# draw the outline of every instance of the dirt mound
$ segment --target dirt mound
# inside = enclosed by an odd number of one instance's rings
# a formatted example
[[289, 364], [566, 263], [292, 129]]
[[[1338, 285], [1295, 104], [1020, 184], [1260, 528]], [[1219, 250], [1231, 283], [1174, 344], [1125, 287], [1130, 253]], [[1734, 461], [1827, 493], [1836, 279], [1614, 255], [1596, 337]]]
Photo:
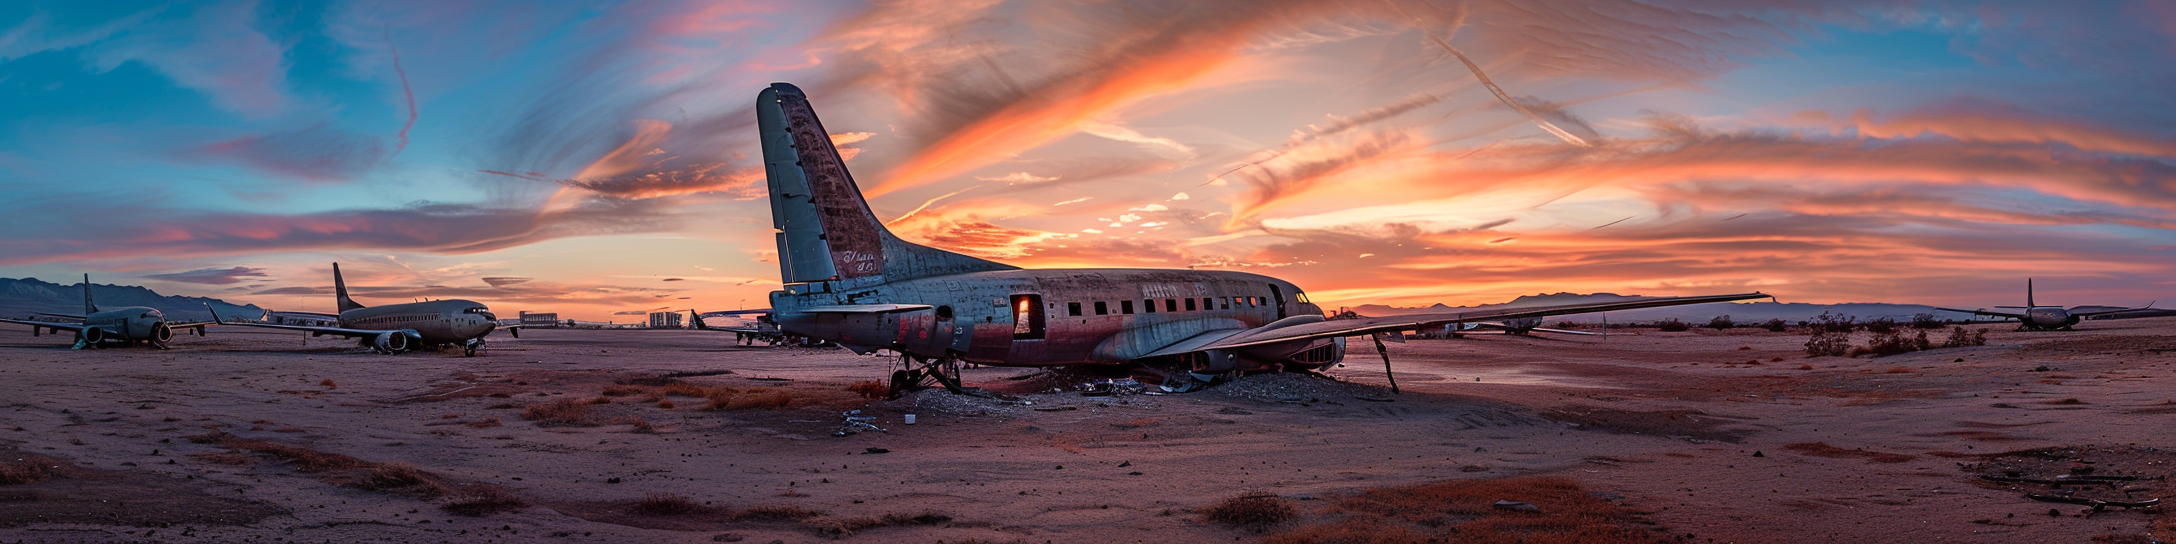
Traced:
[[1611, 433], [1647, 435], [1674, 438], [1685, 438], [1736, 443], [1753, 434], [1751, 429], [1726, 429], [1722, 427], [1735, 423], [1735, 419], [1707, 414], [1703, 411], [1686, 409], [1649, 411], [1638, 411], [1583, 405], [1570, 405], [1552, 409], [1542, 413], [1544, 418]]

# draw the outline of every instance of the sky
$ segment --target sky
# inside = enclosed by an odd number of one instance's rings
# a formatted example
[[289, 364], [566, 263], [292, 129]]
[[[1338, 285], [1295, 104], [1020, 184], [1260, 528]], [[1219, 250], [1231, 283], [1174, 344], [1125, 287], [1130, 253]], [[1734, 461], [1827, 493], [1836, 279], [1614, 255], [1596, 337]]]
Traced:
[[452, 297], [578, 319], [632, 321], [653, 310], [761, 308], [779, 283], [752, 102], [774, 80], [806, 89], [878, 215], [905, 239], [1027, 267], [1187, 267], [1260, 273], [1295, 281], [1323, 306], [1477, 304], [1553, 292], [1680, 295], [1764, 291], [1786, 302], [1896, 302], [1974, 307], [2022, 303], [2024, 278], [2035, 277], [2041, 303], [2129, 305], [2176, 295], [2176, 2], [1636, 0], [1125, 0], [433, 2], [4, 2], [0, 17], [0, 276], [129, 284], [286, 310], [331, 311], [331, 263], [338, 261], [363, 304]]

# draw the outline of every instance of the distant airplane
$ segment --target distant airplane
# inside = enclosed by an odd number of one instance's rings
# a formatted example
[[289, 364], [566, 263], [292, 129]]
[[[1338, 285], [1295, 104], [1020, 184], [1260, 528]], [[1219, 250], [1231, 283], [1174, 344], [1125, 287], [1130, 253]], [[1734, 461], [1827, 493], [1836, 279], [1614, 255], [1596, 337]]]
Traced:
[[760, 92], [757, 111], [784, 290], [770, 293], [774, 321], [787, 333], [835, 342], [863, 354], [887, 348], [901, 353], [906, 368], [892, 373], [894, 390], [919, 386], [926, 377], [956, 391], [959, 362], [1006, 366], [1136, 364], [1162, 375], [1167, 390], [1189, 391], [1232, 373], [1286, 368], [1315, 369], [1342, 361], [1347, 337], [1400, 332], [1448, 324], [1765, 298], [1761, 293], [1671, 298], [1331, 320], [1294, 283], [1242, 272], [1169, 269], [1026, 269], [910, 243], [893, 235], [875, 218], [803, 92], [791, 84], [777, 83]]
[[362, 346], [372, 348], [381, 353], [396, 354], [415, 348], [432, 348], [456, 345], [463, 347], [465, 355], [473, 357], [486, 343], [483, 337], [501, 327], [518, 338], [519, 325], [502, 326], [485, 305], [467, 300], [439, 300], [396, 304], [372, 308], [356, 303], [349, 296], [338, 266], [335, 262], [333, 268], [338, 314], [336, 327], [278, 324], [242, 321], [223, 321], [214, 312], [214, 318], [224, 324], [310, 332], [311, 337], [332, 335], [359, 339]]
[[154, 308], [135, 306], [100, 310], [93, 302], [88, 274], [84, 274], [83, 287], [84, 315], [38, 313], [42, 315], [79, 320], [75, 323], [29, 320], [0, 319], [0, 323], [31, 325], [34, 337], [42, 331], [56, 333], [65, 330], [76, 334], [76, 342], [72, 349], [96, 348], [108, 343], [132, 344], [141, 340], [158, 349], [168, 349], [167, 343], [173, 338], [175, 329], [186, 329], [199, 336], [205, 335], [205, 327], [214, 323], [204, 322], [170, 323], [166, 321], [162, 312]]
[[777, 340], [783, 337], [783, 333], [775, 323], [770, 322], [771, 309], [712, 312], [708, 315], [736, 317], [754, 315], [751, 325], [738, 327], [710, 327], [703, 318], [703, 314], [690, 308], [690, 321], [697, 330], [712, 332], [730, 332], [761, 339]]
[[2026, 306], [1996, 306], [1996, 308], [2019, 309], [2023, 312], [2001, 312], [1982, 309], [1971, 310], [1936, 307], [1940, 310], [2015, 319], [2020, 322], [2019, 330], [2069, 330], [2083, 319], [2104, 316], [2110, 318], [2139, 317], [2153, 317], [2161, 314], [2152, 311], [2152, 303], [2140, 308], [2125, 308], [2101, 306], [2082, 306], [2068, 309], [2058, 306], [2039, 306], [2034, 301], [2032, 278], [2028, 278]]

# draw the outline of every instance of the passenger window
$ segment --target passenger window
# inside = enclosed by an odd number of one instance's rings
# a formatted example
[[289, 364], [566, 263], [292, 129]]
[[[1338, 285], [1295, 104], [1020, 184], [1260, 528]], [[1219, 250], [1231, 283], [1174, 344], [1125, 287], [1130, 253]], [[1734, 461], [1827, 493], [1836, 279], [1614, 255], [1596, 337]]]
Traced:
[[1232, 297], [1220, 297], [1221, 309], [1227, 310], [1231, 308], [1231, 301]]
[[1082, 316], [1082, 305], [1078, 302], [1068, 302], [1068, 316]]
[[1185, 301], [1185, 311], [1193, 311], [1197, 310], [1195, 301], [1191, 298], [1187, 298]]
[[1108, 315], [1108, 307], [1106, 301], [1096, 301], [1094, 304], [1095, 315]]
[[1178, 303], [1177, 299], [1165, 299], [1166, 312], [1178, 312]]
[[1133, 301], [1129, 300], [1121, 301], [1121, 313], [1125, 315], [1135, 314]]
[[1156, 305], [1154, 299], [1144, 299], [1143, 304], [1143, 313], [1156, 313]]
[[1215, 309], [1214, 306], [1213, 299], [1209, 297], [1204, 297], [1201, 299], [1202, 309], [1205, 310], [1211, 310]]

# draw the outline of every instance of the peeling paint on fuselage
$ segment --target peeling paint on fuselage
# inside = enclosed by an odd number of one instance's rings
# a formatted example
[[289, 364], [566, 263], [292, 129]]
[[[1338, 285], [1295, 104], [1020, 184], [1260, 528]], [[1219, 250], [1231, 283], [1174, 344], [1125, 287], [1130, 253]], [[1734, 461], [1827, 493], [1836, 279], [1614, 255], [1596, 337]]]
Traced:
[[[1288, 316], [1322, 314], [1293, 284], [1276, 278], [1239, 272], [1154, 269], [1047, 269], [979, 272], [846, 287], [835, 281], [794, 284], [771, 295], [774, 318], [786, 332], [839, 343], [863, 351], [884, 348], [926, 357], [954, 356], [973, 363], [1006, 366], [1126, 363], [1180, 341], [1211, 331], [1257, 328]], [[802, 313], [798, 308], [851, 304], [922, 304], [931, 309], [881, 314]], [[1014, 317], [1028, 316], [1014, 307], [1020, 295], [1037, 296], [1043, 329], [1033, 331]]]

